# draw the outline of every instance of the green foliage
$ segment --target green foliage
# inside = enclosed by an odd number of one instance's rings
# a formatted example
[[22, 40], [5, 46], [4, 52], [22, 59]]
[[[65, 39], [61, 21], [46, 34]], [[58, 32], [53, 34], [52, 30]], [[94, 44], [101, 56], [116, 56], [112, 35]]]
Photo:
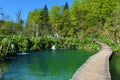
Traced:
[[54, 43], [55, 42], [51, 39], [53, 38], [47, 37], [36, 37], [38, 38], [34, 37], [29, 40], [32, 42], [32, 46], [30, 50], [35, 51], [41, 50], [50, 49]]
[[64, 44], [67, 49], [76, 48], [77, 48], [78, 44], [79, 44], [79, 40], [75, 38], [66, 38]]
[[32, 43], [31, 51], [32, 49], [32, 51], [36, 51], [40, 50], [41, 46], [41, 38], [32, 37], [30, 40]]
[[[1, 41], [0, 42], [2, 46], [2, 50], [0, 54], [0, 57], [4, 57], [3, 58], [7, 56], [16, 55], [16, 53], [21, 52], [35, 51], [42, 50], [51, 49], [51, 48], [54, 44], [58, 50], [59, 48], [70, 49], [85, 49], [87, 47], [91, 47], [90, 49], [93, 50], [95, 50], [98, 46], [91, 42], [91, 40], [84, 40], [86, 41], [76, 38], [56, 38], [48, 36], [38, 37], [34, 37], [30, 38], [32, 37], [20, 36], [16, 36], [14, 35], [11, 39], [11, 36], [5, 36], [1, 35], [0, 37]], [[12, 48], [12, 45], [14, 45], [14, 48]], [[92, 47], [91, 46], [92, 44]]]
[[[16, 44], [17, 43], [10, 38], [12, 37], [5, 37], [7, 38], [2, 38], [1, 42], [0, 43], [2, 47], [1, 49], [0, 56], [1, 57], [9, 56], [12, 55], [16, 55], [17, 51], [16, 47], [17, 49]], [[13, 45], [13, 49], [12, 47]]]
[[[32, 11], [29, 12], [26, 23], [25, 27], [22, 27], [22, 25], [18, 23], [15, 23], [11, 21], [8, 21], [0, 20], [0, 34], [4, 34], [0, 36], [0, 44], [3, 46], [1, 51], [0, 56], [6, 56], [9, 54], [11, 55], [16, 53], [17, 52], [24, 52], [32, 50], [32, 51], [49, 49], [54, 45], [58, 48], [63, 48], [67, 49], [74, 48], [81, 49], [96, 50], [100, 49], [98, 45], [93, 43], [93, 39], [92, 38], [93, 34], [97, 34], [97, 39], [105, 43], [110, 45], [113, 49], [113, 50], [118, 52], [120, 48], [119, 49], [120, 39], [120, 2], [117, 0], [73, 0], [73, 3], [69, 9], [69, 6], [67, 2], [66, 2], [64, 6], [53, 6], [49, 11], [46, 4], [43, 9], [36, 9]], [[13, 43], [15, 47], [14, 49], [9, 48], [7, 54], [5, 50], [7, 50], [7, 46], [11, 46]], [[59, 34], [62, 38], [58, 38], [52, 37], [50, 36], [55, 34]], [[11, 40], [11, 34], [15, 34]], [[7, 44], [11, 43], [10, 44], [10, 45]]]
[[21, 52], [25, 52], [29, 50], [28, 47], [29, 47], [29, 43], [27, 39], [25, 38], [18, 38], [17, 43], [18, 47], [18, 51]]
[[2, 50], [0, 56], [4, 57], [5, 56], [8, 54], [6, 53], [9, 42], [9, 39], [7, 38], [3, 38], [1, 42]]
[[61, 7], [59, 6], [53, 6], [50, 11], [49, 14], [50, 22], [52, 25], [53, 32], [55, 32], [55, 33], [60, 31], [61, 30], [61, 26], [62, 20], [61, 21], [62, 17]]
[[4, 20], [0, 20], [0, 27], [1, 29], [5, 21]]
[[6, 35], [10, 35], [13, 34], [19, 35], [22, 30], [23, 30], [23, 26], [18, 23], [16, 23], [9, 21], [5, 21], [2, 25], [0, 29], [0, 34]]
[[27, 19], [25, 31], [27, 34], [27, 35], [32, 36], [33, 36], [36, 37], [34, 36], [38, 37], [38, 35], [45, 34], [45, 32], [49, 29], [45, 27], [49, 26], [48, 25], [49, 16], [48, 15], [48, 9], [46, 5], [45, 5], [44, 9], [36, 9], [30, 12], [29, 13]]

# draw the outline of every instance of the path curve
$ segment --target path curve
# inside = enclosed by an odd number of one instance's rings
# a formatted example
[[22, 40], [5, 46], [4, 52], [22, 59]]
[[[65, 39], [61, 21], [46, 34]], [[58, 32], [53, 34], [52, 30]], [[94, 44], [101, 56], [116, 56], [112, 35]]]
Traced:
[[109, 70], [109, 59], [112, 54], [112, 49], [106, 44], [100, 42], [96, 40], [94, 40], [97, 44], [101, 45], [101, 50], [97, 53], [89, 58], [76, 72], [73, 76], [72, 80], [111, 80], [111, 78]]

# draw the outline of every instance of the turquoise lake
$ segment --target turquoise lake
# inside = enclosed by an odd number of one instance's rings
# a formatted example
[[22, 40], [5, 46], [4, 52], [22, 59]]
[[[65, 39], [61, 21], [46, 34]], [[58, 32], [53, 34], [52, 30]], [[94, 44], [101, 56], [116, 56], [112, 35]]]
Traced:
[[22, 55], [17, 57], [12, 57], [11, 60], [3, 63], [0, 63], [0, 69], [2, 73], [3, 74], [0, 74], [1, 79], [0, 80], [68, 80], [72, 77], [75, 72], [89, 57], [90, 56], [94, 54], [94, 52], [90, 52], [82, 50], [52, 50], [49, 50], [45, 51], [33, 52], [31, 53], [26, 55]]
[[[1, 62], [0, 65], [0, 71], [2, 74], [0, 73], [0, 80], [68, 80], [72, 77], [78, 67], [79, 68], [89, 57], [90, 56], [94, 54], [94, 52], [90, 52], [82, 50], [57, 50], [53, 51], [51, 50], [47, 50], [49, 51], [45, 51], [33, 52], [31, 53], [26, 55], [22, 55], [17, 57], [11, 57], [11, 60], [10, 60], [6, 62]], [[112, 80], [119, 80], [120, 78], [120, 54], [113, 54], [110, 60], [110, 69]]]
[[113, 54], [110, 60], [110, 68], [111, 76], [112, 80], [120, 80], [120, 53], [113, 53]]

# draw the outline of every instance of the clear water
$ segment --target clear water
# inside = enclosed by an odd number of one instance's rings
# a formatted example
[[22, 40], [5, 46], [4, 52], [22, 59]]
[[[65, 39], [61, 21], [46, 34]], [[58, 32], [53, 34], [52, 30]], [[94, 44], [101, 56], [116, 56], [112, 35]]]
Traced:
[[112, 80], [120, 80], [120, 53], [116, 53], [112, 55], [110, 62], [110, 68], [111, 76]]
[[94, 52], [89, 52], [82, 50], [60, 50], [50, 51], [51, 50], [47, 51], [34, 52], [30, 54], [24, 55], [17, 57], [12, 58], [12, 60], [3, 64], [4, 63], [0, 63], [0, 69], [2, 72], [1, 77], [0, 75], [1, 79], [0, 80], [68, 80], [72, 77], [78, 67], [79, 68], [88, 58], [88, 57], [94, 54]]

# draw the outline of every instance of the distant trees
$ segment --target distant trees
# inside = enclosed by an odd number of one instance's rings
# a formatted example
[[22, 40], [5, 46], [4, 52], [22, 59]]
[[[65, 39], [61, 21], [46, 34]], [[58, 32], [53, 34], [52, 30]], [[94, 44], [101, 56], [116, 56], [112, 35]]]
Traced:
[[[36, 9], [30, 12], [29, 12], [26, 24], [26, 29], [28, 32], [26, 33], [31, 34], [34, 36], [44, 35], [57, 34], [55, 33], [65, 36], [67, 36], [69, 26], [72, 26], [69, 24], [71, 24], [70, 20], [71, 20], [69, 7], [67, 1], [63, 7], [59, 6], [55, 6], [51, 7], [51, 8], [48, 12], [48, 8], [46, 4], [43, 9]], [[28, 30], [31, 29], [31, 31]], [[64, 28], [65, 27], [67, 28]]]
[[26, 29], [27, 31], [26, 32], [30, 35], [38, 37], [40, 35], [45, 34], [45, 33], [48, 28], [46, 28], [48, 25], [49, 16], [48, 15], [48, 9], [46, 5], [45, 5], [44, 9], [36, 9], [30, 12], [29, 12], [26, 24]]
[[0, 29], [0, 34], [7, 35], [16, 34], [14, 35], [19, 35], [23, 29], [23, 28], [20, 24], [9, 21], [0, 21], [0, 22], [2, 25]]
[[[3, 14], [0, 10], [0, 15], [2, 16], [0, 20], [0, 34], [3, 34], [1, 38], [3, 44], [4, 42], [4, 38], [8, 35], [14, 34], [14, 37], [16, 34], [19, 38], [20, 40], [19, 42], [17, 38], [16, 39], [18, 45], [15, 46], [19, 46], [20, 51], [23, 51], [28, 50], [29, 44], [32, 46], [31, 50], [39, 50], [43, 48], [49, 48], [54, 44], [59, 47], [59, 46], [69, 48], [69, 47], [74, 48], [76, 45], [76, 48], [85, 49], [83, 48], [89, 47], [87, 48], [94, 47], [98, 48], [97, 47], [96, 45], [93, 45], [93, 37], [92, 37], [95, 33], [98, 38], [98, 39], [111, 45], [114, 51], [120, 51], [120, 1], [116, 0], [73, 0], [73, 2], [70, 8], [67, 2], [62, 6], [52, 6], [49, 11], [47, 5], [46, 5], [41, 9], [33, 9], [35, 10], [29, 12], [28, 14], [26, 23], [23, 26], [23, 22], [24, 22], [21, 17], [21, 15], [22, 11], [20, 10], [16, 13], [16, 17], [17, 21], [16, 22], [10, 21], [12, 20], [7, 20], [3, 18]], [[55, 34], [62, 37], [62, 38], [57, 39], [49, 36], [55, 35]], [[24, 32], [24, 36], [23, 36], [19, 37], [19, 35], [23, 32]], [[9, 39], [5, 43], [5, 45], [8, 45]], [[26, 35], [29, 39], [28, 38], [22, 39], [22, 37], [26, 37]], [[60, 45], [63, 44], [64, 42], [64, 45]], [[3, 50], [6, 51], [6, 49]], [[52, 39], [52, 38], [53, 38], [53, 42]]]
[[[41, 9], [36, 9], [32, 11], [29, 12], [26, 23], [24, 29], [25, 34], [27, 35], [36, 37], [45, 35], [58, 34], [64, 37], [75, 37], [83, 39], [92, 37], [93, 34], [98, 34], [96, 35], [100, 38], [105, 38], [111, 41], [111, 42], [115, 42], [117, 45], [120, 41], [120, 37], [119, 34], [120, 34], [119, 30], [120, 22], [120, 14], [119, 16], [120, 11], [120, 7], [119, 3], [120, 3], [118, 0], [97, 0], [74, 0], [70, 8], [67, 2], [62, 6], [52, 6], [49, 11], [47, 5], [46, 5]], [[21, 10], [18, 10], [17, 14], [16, 12], [17, 22], [18, 23], [22, 25], [23, 23], [23, 22], [21, 18]], [[1, 27], [5, 26], [5, 22], [4, 20], [2, 21], [1, 19], [0, 24], [1, 22], [0, 27]]]
[[13, 21], [9, 19], [9, 16], [6, 16], [3, 12], [1, 7], [0, 14], [1, 17], [0, 22], [0, 34], [7, 35], [16, 34], [14, 35], [19, 35], [23, 29], [23, 22], [24, 22], [21, 18], [21, 11], [18, 11], [16, 14], [17, 18], [17, 22], [13, 22]]

